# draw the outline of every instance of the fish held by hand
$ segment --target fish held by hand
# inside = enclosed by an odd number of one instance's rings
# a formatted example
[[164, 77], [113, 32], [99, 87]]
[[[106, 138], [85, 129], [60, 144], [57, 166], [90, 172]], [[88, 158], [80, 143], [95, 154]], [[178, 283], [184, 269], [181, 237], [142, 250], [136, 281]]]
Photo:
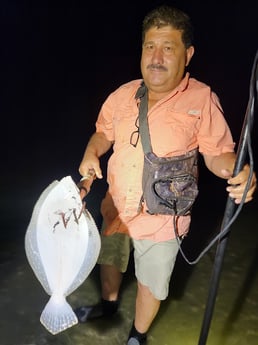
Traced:
[[37, 278], [50, 298], [41, 314], [40, 321], [47, 330], [53, 334], [57, 334], [78, 323], [78, 319], [73, 310], [65, 298], [78, 288], [90, 274], [96, 263], [100, 249], [100, 239], [99, 232], [93, 218], [88, 210], [83, 205], [78, 188], [70, 176], [68, 176], [58, 181], [54, 181], [43, 191], [35, 205], [25, 236], [25, 250], [28, 261], [34, 272]]

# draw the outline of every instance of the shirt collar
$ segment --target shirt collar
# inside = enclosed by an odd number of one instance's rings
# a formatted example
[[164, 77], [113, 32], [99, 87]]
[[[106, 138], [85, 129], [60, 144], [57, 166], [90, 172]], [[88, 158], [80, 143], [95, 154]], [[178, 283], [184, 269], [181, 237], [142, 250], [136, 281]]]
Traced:
[[187, 87], [189, 82], [189, 78], [190, 76], [189, 72], [186, 72], [185, 76], [184, 77], [181, 81], [177, 88], [175, 88], [179, 91], [183, 92]]

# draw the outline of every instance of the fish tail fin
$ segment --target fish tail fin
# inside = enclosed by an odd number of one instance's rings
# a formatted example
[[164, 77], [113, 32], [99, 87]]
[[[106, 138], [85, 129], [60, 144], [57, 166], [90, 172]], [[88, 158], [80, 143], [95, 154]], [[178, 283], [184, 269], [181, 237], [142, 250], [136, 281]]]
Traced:
[[77, 317], [73, 310], [64, 297], [60, 300], [61, 299], [55, 299], [52, 295], [41, 314], [40, 321], [47, 330], [54, 335], [63, 331], [70, 327], [71, 327], [78, 323]]

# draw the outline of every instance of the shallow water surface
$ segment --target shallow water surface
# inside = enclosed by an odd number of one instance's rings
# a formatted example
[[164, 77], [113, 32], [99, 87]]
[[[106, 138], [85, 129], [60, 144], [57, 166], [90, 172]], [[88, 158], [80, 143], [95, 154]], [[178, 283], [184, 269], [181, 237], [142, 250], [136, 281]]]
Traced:
[[[23, 238], [17, 239], [2, 241], [0, 255], [0, 271], [1, 275], [0, 296], [0, 306], [2, 313], [0, 321], [1, 345], [125, 345], [128, 333], [130, 329], [134, 313], [134, 305], [136, 290], [136, 286], [132, 262], [125, 276], [121, 293], [121, 306], [118, 314], [108, 320], [102, 320], [92, 321], [85, 324], [78, 324], [63, 332], [53, 336], [42, 326], [39, 320], [42, 311], [49, 298], [34, 275], [27, 261], [24, 250]], [[228, 241], [221, 274], [218, 294], [207, 341], [207, 345], [258, 345], [258, 339], [258, 243], [257, 200], [243, 208], [239, 217], [233, 225]], [[213, 246], [196, 265], [191, 266], [179, 255], [171, 282], [170, 294], [167, 300], [162, 303], [160, 312], [149, 332], [147, 345], [198, 345], [200, 333], [209, 287], [209, 283], [216, 253], [216, 246]], [[69, 303], [74, 307], [84, 304], [92, 304], [99, 300], [100, 294], [97, 265], [86, 281], [72, 294], [68, 298]], [[203, 244], [196, 236], [195, 231], [207, 232], [214, 228], [219, 229], [219, 221], [210, 214], [206, 220], [203, 216], [201, 223], [196, 213], [192, 232], [185, 241], [183, 248], [188, 256], [195, 258]], [[196, 224], [202, 225], [202, 229], [196, 229]], [[211, 227], [206, 227], [206, 221]]]

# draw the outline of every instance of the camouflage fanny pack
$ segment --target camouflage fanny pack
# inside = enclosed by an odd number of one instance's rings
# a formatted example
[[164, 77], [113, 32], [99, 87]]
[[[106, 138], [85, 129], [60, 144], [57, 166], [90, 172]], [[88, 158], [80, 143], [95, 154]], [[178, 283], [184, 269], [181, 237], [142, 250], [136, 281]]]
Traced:
[[198, 153], [197, 149], [191, 151], [183, 155], [165, 158], [156, 156], [152, 150], [147, 119], [147, 88], [142, 83], [136, 94], [135, 98], [140, 98], [139, 123], [139, 129], [144, 152], [144, 162], [142, 183], [143, 193], [143, 198], [150, 214], [185, 215], [189, 214], [193, 204], [198, 194]]
[[148, 212], [154, 214], [166, 214], [185, 215], [189, 213], [198, 194], [197, 176], [198, 174], [197, 163], [198, 151], [194, 150], [184, 155], [166, 158], [158, 157], [152, 152], [146, 153], [144, 156], [144, 163], [142, 184], [143, 190], [143, 198], [145, 201], [148, 208]]

